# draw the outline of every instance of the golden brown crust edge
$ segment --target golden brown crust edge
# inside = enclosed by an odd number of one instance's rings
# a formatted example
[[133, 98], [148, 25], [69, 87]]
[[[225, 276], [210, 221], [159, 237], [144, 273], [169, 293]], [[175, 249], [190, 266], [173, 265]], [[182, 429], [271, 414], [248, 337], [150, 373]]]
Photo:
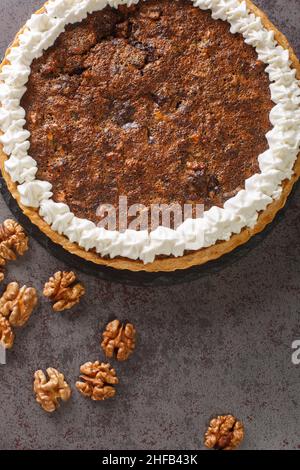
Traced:
[[[0, 161], [2, 174], [9, 190], [18, 203], [23, 212], [31, 221], [36, 226], [55, 243], [60, 245], [65, 249], [71, 253], [96, 264], [109, 267], [120, 270], [152, 272], [171, 272], [177, 270], [187, 269], [193, 266], [202, 265], [210, 261], [218, 259], [223, 255], [230, 252], [239, 246], [247, 242], [251, 237], [260, 232], [274, 219], [278, 211], [283, 208], [289, 195], [292, 190], [293, 186], [300, 176], [300, 153], [294, 167], [294, 174], [291, 179], [283, 182], [283, 190], [280, 198], [269, 205], [266, 210], [261, 213], [255, 226], [251, 229], [247, 228], [243, 229], [241, 233], [233, 235], [229, 241], [222, 241], [210, 247], [193, 252], [177, 258], [172, 257], [160, 259], [157, 259], [152, 263], [144, 265], [141, 261], [136, 261], [124, 258], [107, 259], [101, 258], [98, 254], [91, 252], [87, 252], [76, 244], [71, 242], [65, 237], [53, 231], [49, 225], [40, 217], [36, 209], [26, 207], [21, 204], [19, 195], [16, 183], [12, 182], [9, 174], [5, 171], [4, 164], [7, 159], [6, 155], [3, 151], [3, 146], [0, 144]], [[287, 39], [270, 21], [266, 15], [259, 8], [255, 6], [251, 0], [246, 0], [248, 6], [256, 15], [260, 16], [265, 27], [274, 31], [276, 39], [281, 46], [289, 50], [291, 60], [300, 80], [300, 64], [294, 52]], [[5, 58], [0, 66], [0, 70], [8, 62], [6, 58], [10, 48], [18, 44], [18, 36], [24, 30], [21, 29], [10, 47], [6, 52]], [[45, 10], [43, 7], [35, 13], [41, 13]]]

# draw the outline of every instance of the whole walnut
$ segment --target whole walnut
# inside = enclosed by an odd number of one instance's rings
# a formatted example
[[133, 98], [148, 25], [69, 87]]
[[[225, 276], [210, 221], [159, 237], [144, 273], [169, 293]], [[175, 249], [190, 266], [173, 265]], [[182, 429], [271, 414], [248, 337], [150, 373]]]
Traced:
[[57, 312], [69, 309], [78, 303], [79, 303], [81, 296], [84, 296], [85, 290], [82, 284], [76, 282], [76, 276], [74, 272], [63, 272], [59, 271], [54, 274], [45, 285], [43, 293], [47, 297], [54, 302], [53, 306], [53, 310]]
[[117, 360], [122, 361], [127, 360], [133, 352], [135, 348], [136, 340], [136, 331], [134, 326], [129, 323], [122, 325], [119, 320], [115, 320], [110, 322], [103, 333], [103, 340], [101, 346], [105, 353], [107, 358], [112, 358], [115, 352]]
[[76, 382], [76, 387], [80, 393], [86, 397], [88, 397], [95, 401], [100, 401], [114, 396], [116, 392], [115, 388], [112, 386], [118, 384], [118, 379], [115, 371], [110, 364], [104, 364], [97, 361], [93, 363], [88, 362], [81, 366], [80, 370], [81, 374], [80, 377], [81, 381]]
[[36, 400], [46, 412], [53, 413], [59, 406], [59, 400], [65, 401], [69, 400], [71, 394], [71, 390], [69, 386], [65, 380], [64, 375], [54, 368], [48, 368], [47, 373], [49, 378], [48, 379], [42, 370], [36, 371], [34, 375], [34, 391], [36, 395]]
[[239, 421], [232, 415], [221, 415], [214, 418], [210, 421], [209, 428], [205, 434], [204, 441], [205, 447], [223, 450], [232, 450], [239, 446], [242, 441], [244, 437], [244, 428], [243, 423]]
[[7, 287], [5, 291], [0, 299], [0, 313], [9, 320], [10, 325], [16, 327], [20, 327], [24, 325], [29, 319], [33, 310], [37, 304], [38, 300], [36, 290], [35, 288], [28, 287], [25, 285], [20, 288], [18, 282], [11, 282]]

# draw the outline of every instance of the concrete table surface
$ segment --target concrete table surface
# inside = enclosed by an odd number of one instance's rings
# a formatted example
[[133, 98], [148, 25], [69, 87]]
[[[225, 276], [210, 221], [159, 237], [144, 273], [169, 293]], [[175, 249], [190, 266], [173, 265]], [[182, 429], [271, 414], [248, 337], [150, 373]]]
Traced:
[[[0, 365], [0, 449], [200, 449], [208, 419], [215, 414], [231, 412], [244, 421], [246, 434], [242, 449], [300, 449], [300, 366], [292, 363], [292, 342], [300, 337], [300, 206], [300, 187], [284, 219], [258, 247], [245, 257], [220, 272], [183, 285], [159, 288], [128, 287], [99, 280], [79, 273], [79, 277], [85, 284], [87, 293], [80, 305], [69, 312], [54, 315], [47, 301], [40, 296], [40, 302], [27, 327], [17, 332], [14, 349], [8, 352], [6, 365]], [[134, 322], [138, 331], [138, 345], [135, 353], [127, 363], [114, 363], [120, 379], [116, 398], [97, 404], [80, 396], [74, 387], [81, 363], [104, 358], [99, 346], [101, 330], [114, 316]], [[62, 371], [73, 388], [73, 398], [50, 417], [36, 404], [32, 391], [32, 377], [35, 369], [54, 366]], [[55, 271], [67, 267], [53, 257], [35, 241], [31, 239], [29, 252], [16, 262], [9, 265], [6, 281], [16, 280], [34, 286], [41, 292], [44, 281]], [[289, 39], [299, 55], [300, 51], [300, 0], [255, 0]], [[18, 29], [42, 2], [38, 0], [0, 0], [0, 47], [2, 55]], [[1, 221], [11, 215], [1, 198], [0, 203]]]

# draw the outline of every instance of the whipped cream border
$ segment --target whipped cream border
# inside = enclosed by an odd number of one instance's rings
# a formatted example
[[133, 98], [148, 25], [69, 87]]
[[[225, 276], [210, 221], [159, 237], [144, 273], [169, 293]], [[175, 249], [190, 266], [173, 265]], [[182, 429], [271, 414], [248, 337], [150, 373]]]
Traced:
[[199, 219], [188, 219], [175, 230], [160, 226], [153, 232], [128, 230], [123, 233], [116, 231], [110, 231], [97, 227], [93, 222], [83, 219], [77, 218], [66, 204], [53, 202], [52, 186], [49, 182], [36, 179], [37, 163], [29, 154], [30, 148], [29, 138], [30, 134], [24, 127], [26, 122], [25, 111], [19, 104], [26, 90], [26, 85], [31, 71], [30, 67], [33, 60], [41, 56], [46, 49], [53, 45], [57, 37], [64, 31], [67, 24], [79, 22], [86, 18], [87, 14], [104, 8], [108, 5], [115, 7], [121, 4], [133, 5], [140, 0], [49, 0], [42, 14], [33, 14], [26, 24], [25, 28], [18, 38], [19, 44], [11, 49], [7, 56], [8, 64], [3, 66], [0, 75], [0, 128], [4, 134], [0, 137], [4, 152], [10, 157], [5, 163], [5, 169], [17, 185], [22, 205], [39, 209], [39, 214], [53, 229], [86, 250], [94, 249], [102, 256], [113, 258], [119, 256], [149, 263], [153, 262], [157, 255], [182, 256], [186, 250], [196, 250], [213, 245], [219, 240], [229, 240], [232, 234], [239, 234], [244, 227], [254, 227], [257, 221], [259, 211], [265, 210], [273, 200], [279, 198], [282, 190], [281, 183], [293, 175], [293, 168], [300, 150], [300, 87], [296, 75], [296, 70], [292, 68], [289, 52], [276, 42], [273, 31], [269, 31], [263, 26], [261, 18], [250, 12], [245, 1], [235, 0], [192, 0], [194, 6], [204, 10], [211, 10], [213, 18], [228, 21], [231, 25], [230, 30], [232, 34], [239, 33], [243, 35], [245, 42], [255, 48], [259, 59], [267, 65], [266, 70], [270, 80], [271, 98], [275, 104], [270, 113], [270, 120], [273, 127], [266, 135], [269, 146], [268, 150], [258, 156], [260, 174], [255, 174], [245, 181], [245, 189], [238, 192], [236, 196], [226, 201], [222, 209], [214, 206]]

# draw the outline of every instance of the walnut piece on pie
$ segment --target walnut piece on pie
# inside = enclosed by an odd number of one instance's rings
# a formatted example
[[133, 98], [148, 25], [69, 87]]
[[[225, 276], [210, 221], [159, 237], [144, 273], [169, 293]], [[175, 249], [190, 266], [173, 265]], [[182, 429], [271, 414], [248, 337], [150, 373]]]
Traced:
[[22, 256], [28, 249], [28, 238], [23, 229], [22, 226], [13, 220], [7, 218], [0, 226], [0, 281], [3, 281], [4, 277], [4, 268], [8, 261], [16, 260], [17, 256]]
[[0, 342], [5, 349], [9, 349], [13, 346], [14, 340], [14, 334], [9, 322], [4, 316], [0, 315]]
[[5, 291], [0, 299], [0, 314], [8, 319], [11, 326], [16, 327], [20, 327], [25, 325], [29, 319], [31, 315], [33, 310], [37, 304], [38, 299], [36, 289], [31, 287], [24, 286], [20, 288], [18, 282], [11, 282], [7, 287]]
[[48, 379], [42, 370], [36, 371], [34, 375], [34, 391], [36, 395], [36, 400], [46, 412], [53, 413], [59, 406], [59, 400], [65, 401], [69, 400], [71, 394], [71, 390], [69, 386], [65, 380], [64, 375], [54, 368], [47, 368]]
[[45, 285], [43, 293], [47, 297], [54, 302], [53, 306], [53, 310], [57, 312], [65, 310], [70, 309], [80, 301], [80, 298], [85, 294], [85, 289], [82, 284], [76, 282], [76, 276], [74, 272], [63, 272], [59, 271], [54, 274]]
[[214, 418], [210, 421], [209, 427], [205, 434], [204, 439], [204, 443], [206, 447], [211, 448], [222, 450], [233, 450], [237, 448], [243, 440], [244, 436], [244, 427], [241, 421], [239, 421], [232, 415], [221, 415]]
[[101, 346], [105, 353], [107, 358], [111, 358], [115, 355], [117, 360], [124, 361], [128, 359], [133, 352], [135, 348], [136, 329], [133, 324], [129, 323], [123, 325], [118, 319], [110, 322], [106, 327], [106, 329], [103, 334], [103, 340]]
[[88, 362], [81, 366], [80, 371], [81, 372], [80, 381], [76, 381], [76, 387], [80, 393], [86, 397], [88, 397], [95, 401], [101, 401], [114, 396], [116, 392], [115, 388], [113, 386], [119, 383], [115, 370], [109, 364], [101, 363], [98, 361], [93, 362]]
[[118, 209], [120, 195], [126, 194], [129, 206], [138, 202], [149, 209], [153, 203], [169, 204], [178, 203], [183, 207], [185, 203], [204, 204], [205, 211], [216, 205], [222, 207], [227, 198], [223, 195], [236, 191], [246, 179], [259, 171], [257, 156], [268, 149], [265, 136], [271, 129], [269, 115], [273, 105], [270, 94], [269, 78], [253, 47], [245, 42], [242, 35], [230, 33], [230, 23], [213, 19], [211, 13], [194, 7], [188, 0], [148, 0], [129, 7], [125, 4], [113, 9], [108, 5], [102, 11], [94, 11], [78, 24], [68, 25], [53, 45], [32, 63], [27, 89], [20, 103], [26, 112], [27, 127], [30, 132], [31, 156], [37, 161], [39, 178], [51, 182], [55, 201], [67, 204], [74, 215], [98, 224], [101, 219], [96, 209], [102, 200]]

